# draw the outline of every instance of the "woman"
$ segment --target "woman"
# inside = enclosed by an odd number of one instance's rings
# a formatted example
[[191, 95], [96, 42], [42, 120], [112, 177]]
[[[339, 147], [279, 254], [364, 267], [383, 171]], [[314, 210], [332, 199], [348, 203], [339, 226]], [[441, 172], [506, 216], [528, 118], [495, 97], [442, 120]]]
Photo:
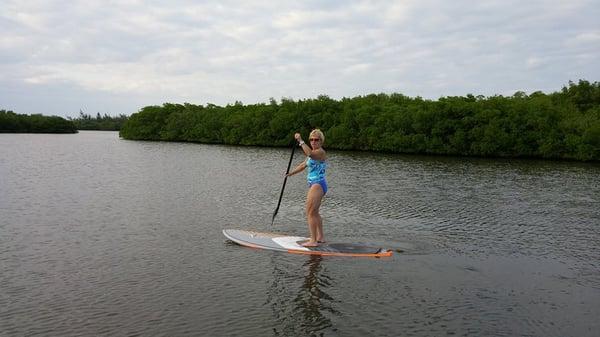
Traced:
[[324, 242], [322, 219], [319, 213], [319, 209], [323, 197], [327, 191], [327, 184], [325, 178], [325, 171], [327, 166], [326, 159], [326, 153], [322, 147], [324, 140], [324, 135], [320, 129], [314, 129], [309, 136], [310, 147], [303, 141], [300, 134], [296, 133], [294, 137], [298, 142], [307, 157], [307, 159], [287, 174], [288, 177], [300, 172], [308, 167], [307, 179], [309, 188], [308, 190], [306, 204], [306, 211], [310, 235], [310, 239], [302, 244], [304, 247], [315, 247]]

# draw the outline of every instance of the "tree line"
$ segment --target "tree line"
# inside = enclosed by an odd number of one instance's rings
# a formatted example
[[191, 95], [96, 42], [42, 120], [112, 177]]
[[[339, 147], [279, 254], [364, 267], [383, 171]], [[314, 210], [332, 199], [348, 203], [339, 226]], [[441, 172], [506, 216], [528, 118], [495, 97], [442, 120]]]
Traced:
[[119, 134], [126, 139], [200, 142], [238, 145], [289, 146], [295, 132], [306, 134], [313, 128], [320, 128], [326, 135], [325, 147], [332, 149], [375, 151], [401, 153], [495, 157], [517, 157], [600, 161], [600, 83], [581, 80], [577, 83], [570, 82], [559, 91], [548, 94], [538, 91], [528, 95], [520, 91], [511, 96], [498, 95], [489, 97], [471, 95], [446, 97], [435, 100], [408, 97], [399, 93], [387, 94], [374, 94], [336, 100], [324, 95], [299, 101], [284, 98], [279, 102], [273, 99], [266, 103], [244, 105], [240, 101], [223, 107], [212, 104], [203, 105], [166, 103], [161, 106], [147, 106], [135, 113], [123, 124]]
[[75, 118], [68, 117], [75, 125], [78, 130], [91, 130], [114, 131], [119, 131], [124, 123], [128, 118], [126, 115], [122, 114], [113, 117], [107, 114], [102, 115], [98, 112], [95, 117], [80, 111], [79, 116]]
[[44, 116], [40, 114], [30, 114], [32, 115], [14, 113], [14, 111], [0, 110], [0, 133], [77, 133], [77, 128], [73, 122], [57, 116]]

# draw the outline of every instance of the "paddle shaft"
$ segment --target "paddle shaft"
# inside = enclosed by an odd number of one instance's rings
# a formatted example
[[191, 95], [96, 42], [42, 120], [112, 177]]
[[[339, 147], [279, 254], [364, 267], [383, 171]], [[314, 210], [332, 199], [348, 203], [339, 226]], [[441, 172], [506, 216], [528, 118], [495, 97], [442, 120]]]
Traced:
[[294, 142], [292, 146], [292, 150], [291, 154], [287, 168], [286, 173], [281, 190], [277, 206], [273, 214], [272, 219], [272, 225], [274, 224], [274, 220], [278, 212], [281, 202], [285, 187], [287, 180], [287, 174], [289, 173], [293, 158], [296, 147], [296, 143]]

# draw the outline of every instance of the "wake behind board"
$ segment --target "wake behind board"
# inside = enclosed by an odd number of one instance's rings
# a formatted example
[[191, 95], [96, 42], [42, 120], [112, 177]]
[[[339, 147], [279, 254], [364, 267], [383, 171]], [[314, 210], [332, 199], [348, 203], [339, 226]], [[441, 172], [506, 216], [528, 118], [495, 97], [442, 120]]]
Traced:
[[323, 243], [316, 247], [305, 247], [300, 244], [308, 240], [306, 237], [292, 236], [274, 233], [264, 233], [252, 231], [230, 229], [226, 229], [222, 232], [228, 239], [240, 245], [249, 247], [269, 250], [282, 251], [290, 253], [313, 255], [336, 256], [373, 257], [385, 257], [393, 255], [391, 250], [390, 250], [358, 244], [346, 243]]

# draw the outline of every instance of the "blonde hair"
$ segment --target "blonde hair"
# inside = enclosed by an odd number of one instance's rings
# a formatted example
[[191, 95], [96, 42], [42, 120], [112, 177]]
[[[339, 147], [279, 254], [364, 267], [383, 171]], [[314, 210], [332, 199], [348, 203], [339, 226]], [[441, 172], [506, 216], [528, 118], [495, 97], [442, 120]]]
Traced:
[[310, 132], [309, 137], [313, 136], [314, 135], [318, 136], [322, 143], [324, 143], [325, 139], [325, 137], [323, 133], [320, 129], [315, 129]]

